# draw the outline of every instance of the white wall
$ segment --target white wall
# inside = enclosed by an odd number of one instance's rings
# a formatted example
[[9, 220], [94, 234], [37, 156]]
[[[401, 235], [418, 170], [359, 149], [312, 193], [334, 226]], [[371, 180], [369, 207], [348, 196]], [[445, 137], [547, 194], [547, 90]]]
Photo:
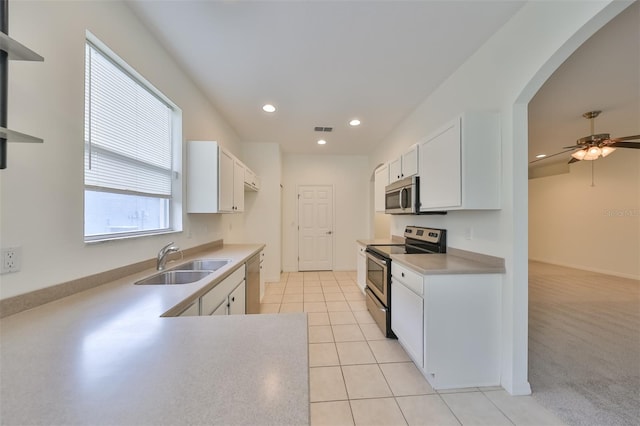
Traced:
[[[570, 173], [529, 180], [529, 255], [531, 259], [630, 278], [640, 279], [640, 151], [620, 149], [607, 157], [593, 162], [584, 161], [570, 165]], [[591, 169], [593, 165], [595, 186], [591, 186]]]
[[369, 231], [368, 211], [370, 202], [369, 197], [370, 174], [367, 156], [341, 155], [312, 155], [284, 154], [283, 170], [283, 271], [297, 271], [298, 241], [297, 185], [334, 185], [334, 270], [356, 270], [356, 249], [355, 240], [367, 238]]
[[281, 267], [281, 207], [282, 157], [279, 144], [270, 143], [242, 143], [243, 161], [252, 171], [258, 175], [261, 181], [261, 189], [257, 192], [245, 192], [245, 209], [243, 226], [244, 230], [244, 239], [238, 242], [266, 243], [264, 266], [263, 272], [267, 282], [279, 282]]
[[45, 57], [44, 63], [35, 63], [11, 61], [9, 67], [8, 121], [11, 128], [44, 138], [43, 145], [9, 143], [8, 168], [0, 172], [1, 197], [0, 218], [0, 243], [2, 247], [22, 246], [22, 271], [1, 276], [0, 297], [5, 298], [154, 257], [160, 247], [173, 239], [182, 249], [223, 238], [223, 218], [219, 215], [184, 215], [184, 233], [89, 245], [83, 243], [83, 149], [84, 91], [84, 53], [85, 29], [93, 33], [182, 109], [184, 139], [216, 140], [236, 153], [240, 149], [236, 135], [162, 47], [150, 35], [124, 3], [117, 1], [84, 2], [68, 1], [11, 1], [9, 7], [10, 35]]
[[[503, 299], [502, 386], [512, 394], [530, 393], [527, 377], [527, 207], [526, 105], [545, 80], [579, 45], [629, 3], [606, 2], [528, 2], [520, 11], [408, 117], [380, 146], [370, 158], [370, 170], [376, 165], [398, 156], [408, 147], [463, 111], [472, 110], [493, 110], [501, 113], [502, 145], [502, 210], [491, 212], [453, 212], [443, 217], [423, 216], [407, 217], [397, 216], [392, 219], [392, 234], [399, 233], [406, 223], [442, 227], [449, 230], [449, 246], [504, 257], [507, 271], [503, 280], [502, 295]], [[473, 238], [467, 241], [463, 235], [466, 227], [473, 227]]]

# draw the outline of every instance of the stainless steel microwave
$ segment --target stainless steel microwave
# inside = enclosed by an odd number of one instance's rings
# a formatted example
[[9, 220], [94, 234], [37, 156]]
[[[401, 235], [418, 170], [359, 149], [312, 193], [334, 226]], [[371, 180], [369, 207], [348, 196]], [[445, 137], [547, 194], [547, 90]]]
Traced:
[[420, 209], [419, 196], [419, 176], [414, 176], [409, 178], [401, 179], [385, 187], [385, 213], [390, 214], [418, 214]]

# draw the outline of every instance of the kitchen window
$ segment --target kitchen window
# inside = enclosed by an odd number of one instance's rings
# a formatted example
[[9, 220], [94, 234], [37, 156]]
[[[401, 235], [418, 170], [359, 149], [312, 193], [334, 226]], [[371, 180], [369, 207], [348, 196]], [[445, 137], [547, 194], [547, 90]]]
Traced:
[[84, 202], [84, 240], [88, 242], [170, 232], [181, 230], [181, 181], [180, 177], [181, 151], [181, 110], [140, 75], [88, 32], [85, 51]]

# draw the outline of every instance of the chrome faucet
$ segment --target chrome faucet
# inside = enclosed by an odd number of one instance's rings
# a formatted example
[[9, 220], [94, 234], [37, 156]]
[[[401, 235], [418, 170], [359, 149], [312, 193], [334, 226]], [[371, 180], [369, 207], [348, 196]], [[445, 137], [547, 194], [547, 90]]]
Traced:
[[157, 270], [160, 271], [164, 270], [166, 262], [166, 257], [171, 253], [180, 251], [180, 248], [174, 245], [174, 242], [169, 242], [166, 246], [162, 247], [158, 253], [157, 258]]

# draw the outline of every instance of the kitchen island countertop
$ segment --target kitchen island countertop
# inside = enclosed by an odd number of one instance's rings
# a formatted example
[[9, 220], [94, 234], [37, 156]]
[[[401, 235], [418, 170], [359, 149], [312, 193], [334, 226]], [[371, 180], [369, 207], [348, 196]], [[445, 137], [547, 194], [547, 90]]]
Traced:
[[116, 424], [120, 425], [201, 424], [309, 424], [309, 394], [306, 314], [246, 315], [199, 317], [160, 317], [184, 304], [187, 299], [196, 297], [232, 272], [238, 265], [262, 249], [263, 245], [226, 245], [219, 249], [198, 254], [195, 258], [212, 257], [233, 259], [232, 263], [210, 277], [188, 285], [133, 285], [134, 281], [155, 272], [147, 270], [0, 320], [0, 384], [1, 424], [6, 425], [39, 424]]

